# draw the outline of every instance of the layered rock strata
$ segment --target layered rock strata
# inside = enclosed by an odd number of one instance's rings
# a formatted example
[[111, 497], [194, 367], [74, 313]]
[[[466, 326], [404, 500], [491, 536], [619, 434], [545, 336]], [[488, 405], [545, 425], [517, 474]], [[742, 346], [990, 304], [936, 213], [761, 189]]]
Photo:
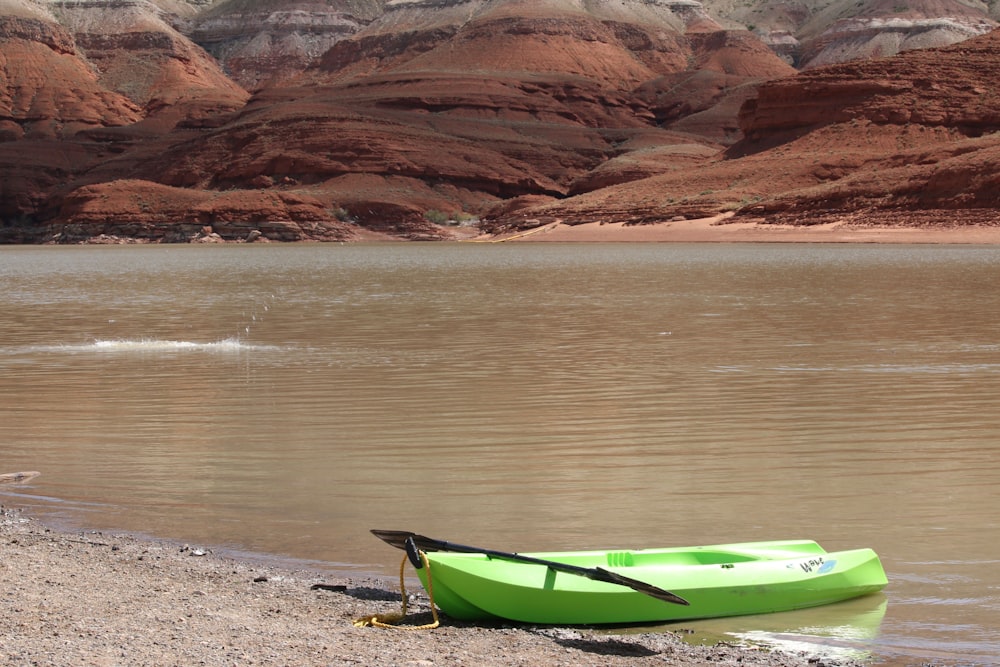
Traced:
[[[995, 40], [991, 34], [942, 50], [912, 51], [891, 60], [874, 56], [976, 34], [996, 24], [983, 6], [948, 0], [913, 0], [905, 10], [884, 1], [724, 5], [724, 0], [447, 0], [225, 0], [210, 6], [203, 0], [97, 0], [51, 3], [34, 0], [0, 0], [0, 240], [74, 242], [91, 238], [340, 240], [374, 233], [406, 238], [451, 238], [458, 227], [480, 216], [492, 230], [549, 220], [647, 222], [728, 212], [797, 222], [881, 210], [987, 212], [991, 205], [992, 134], [997, 126], [993, 85]], [[795, 74], [787, 61], [814, 64], [859, 57], [866, 59]]]
[[193, 20], [187, 33], [195, 42], [204, 47], [219, 61], [232, 79], [248, 90], [255, 90], [287, 80], [302, 72], [334, 44], [357, 33], [382, 13], [384, 0], [299, 0], [278, 3], [249, 0], [224, 0]]

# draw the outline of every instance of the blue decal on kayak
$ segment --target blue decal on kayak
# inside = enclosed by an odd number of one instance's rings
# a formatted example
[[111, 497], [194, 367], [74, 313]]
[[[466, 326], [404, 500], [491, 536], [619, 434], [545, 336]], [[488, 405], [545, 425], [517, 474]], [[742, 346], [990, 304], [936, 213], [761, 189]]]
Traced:
[[831, 560], [823, 563], [819, 569], [817, 574], [823, 574], [831, 571], [835, 568], [837, 561], [835, 560]]

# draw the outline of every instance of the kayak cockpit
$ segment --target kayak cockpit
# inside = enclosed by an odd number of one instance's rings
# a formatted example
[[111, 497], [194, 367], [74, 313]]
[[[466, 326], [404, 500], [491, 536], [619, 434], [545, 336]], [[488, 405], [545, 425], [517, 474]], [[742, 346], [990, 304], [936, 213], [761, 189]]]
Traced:
[[700, 565], [711, 565], [744, 562], [761, 559], [759, 557], [747, 554], [721, 550], [693, 550], [691, 551], [660, 552], [626, 551], [611, 551], [606, 553], [606, 566], [613, 567], [681, 566]]

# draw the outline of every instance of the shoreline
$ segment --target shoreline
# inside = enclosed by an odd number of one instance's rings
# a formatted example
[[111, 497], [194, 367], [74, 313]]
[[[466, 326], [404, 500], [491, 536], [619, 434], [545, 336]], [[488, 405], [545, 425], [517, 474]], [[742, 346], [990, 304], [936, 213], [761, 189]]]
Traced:
[[[19, 510], [0, 505], [0, 581], [3, 591], [3, 613], [0, 622], [0, 662], [13, 665], [377, 665], [476, 665], [487, 667], [514, 665], [589, 665], [642, 667], [648, 665], [731, 665], [789, 667], [800, 665], [857, 666], [865, 663], [721, 642], [713, 646], [688, 645], [672, 632], [615, 634], [595, 629], [461, 623], [444, 617], [436, 630], [407, 631], [354, 626], [351, 621], [374, 614], [400, 611], [399, 580], [346, 577], [223, 556], [206, 549], [96, 531], [69, 532], [51, 527]], [[409, 590], [410, 613], [403, 625], [417, 625], [430, 622], [430, 607], [423, 589]]]
[[727, 213], [707, 218], [639, 225], [595, 222], [576, 225], [554, 222], [527, 230], [499, 235], [474, 237], [472, 242], [568, 242], [591, 243], [637, 242], [668, 243], [832, 243], [855, 244], [946, 244], [963, 245], [1000, 244], [1000, 227], [983, 225], [924, 227], [859, 226], [846, 222], [833, 222], [805, 227], [755, 222], [725, 222], [734, 215]]
[[[534, 227], [501, 233], [484, 233], [474, 227], [445, 227], [441, 238], [407, 239], [360, 228], [356, 237], [338, 243], [401, 243], [426, 242], [493, 243], [521, 242], [534, 243], [650, 243], [729, 244], [743, 243], [847, 244], [1000, 245], [1000, 224], [957, 224], [952, 221], [932, 219], [927, 224], [906, 226], [865, 224], [849, 219], [806, 225], [770, 223], [760, 218], [742, 218], [732, 221], [736, 213], [728, 212], [709, 217], [635, 224], [603, 221], [573, 224], [555, 220]], [[102, 235], [68, 245], [205, 245], [205, 240], [174, 244], [155, 239]], [[269, 245], [335, 243], [316, 239], [304, 239], [293, 241], [274, 241], [265, 238], [253, 241], [238, 239], [224, 240], [219, 238], [206, 245]], [[50, 246], [63, 244], [39, 243], [8, 245]]]

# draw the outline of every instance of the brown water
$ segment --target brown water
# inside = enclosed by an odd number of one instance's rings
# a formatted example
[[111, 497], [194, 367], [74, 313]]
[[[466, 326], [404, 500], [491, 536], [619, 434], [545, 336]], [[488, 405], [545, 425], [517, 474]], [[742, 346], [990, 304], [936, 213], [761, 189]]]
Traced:
[[2, 487], [0, 502], [24, 505], [75, 526], [131, 530], [186, 542], [307, 560], [336, 571], [391, 574], [399, 555], [367, 533], [369, 528], [403, 528], [464, 543], [514, 550], [660, 546], [808, 537], [831, 549], [871, 546], [881, 554], [891, 582], [884, 595], [805, 612], [687, 624], [702, 631], [868, 653], [894, 660], [996, 664], [1000, 651], [1000, 490], [1000, 248], [895, 246], [386, 244], [289, 246], [0, 248], [0, 472], [34, 469], [44, 474], [28, 486]]

